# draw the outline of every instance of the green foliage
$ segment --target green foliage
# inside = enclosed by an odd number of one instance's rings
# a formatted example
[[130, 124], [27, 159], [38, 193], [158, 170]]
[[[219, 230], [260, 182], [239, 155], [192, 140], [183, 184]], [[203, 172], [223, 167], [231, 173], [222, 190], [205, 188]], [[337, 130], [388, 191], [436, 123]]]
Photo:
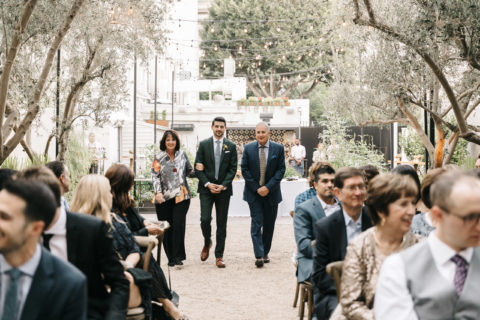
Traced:
[[290, 163], [286, 162], [286, 168], [283, 179], [284, 178], [293, 177], [298, 177], [299, 175], [298, 173], [293, 167]]
[[67, 151], [65, 159], [65, 163], [70, 172], [70, 191], [65, 195], [67, 199], [70, 199], [76, 186], [78, 182], [84, 175], [88, 174], [91, 164], [95, 156], [89, 151], [87, 146], [85, 146], [80, 135], [74, 133], [70, 138], [69, 143], [69, 147]]
[[[307, 88], [322, 82], [328, 83], [332, 80], [331, 63], [333, 54], [340, 51], [330, 38], [330, 30], [325, 29], [325, 17], [329, 9], [329, 2], [322, 0], [298, 1], [281, 0], [277, 1], [263, 0], [214, 0], [209, 10], [209, 20], [203, 25], [201, 49], [205, 52], [200, 61], [200, 72], [203, 77], [222, 77], [224, 72], [223, 59], [232, 57], [235, 61], [237, 75], [247, 76], [248, 86], [254, 95], [275, 97], [280, 94], [287, 96], [289, 91], [301, 84], [308, 84]], [[282, 73], [290, 73], [287, 75], [277, 75]], [[300, 70], [307, 70], [296, 74]]]
[[3, 168], [7, 168], [17, 170], [19, 171], [27, 168], [33, 166], [43, 165], [48, 162], [50, 161], [48, 157], [49, 156], [37, 155], [35, 154], [33, 159], [25, 158], [24, 157], [20, 158], [16, 156], [10, 156], [2, 163], [0, 167]]
[[467, 149], [468, 142], [467, 141], [463, 139], [459, 139], [451, 160], [451, 163], [457, 164], [457, 165], [466, 169], [473, 169], [474, 167], [475, 160], [472, 156], [471, 158]]
[[415, 156], [421, 156], [420, 160], [425, 162], [425, 148], [423, 144], [418, 136], [412, 129], [408, 129], [408, 133], [404, 135], [399, 135], [399, 144], [400, 148], [404, 151], [409, 160], [413, 160]]
[[364, 141], [355, 141], [355, 137], [348, 134], [347, 129], [347, 124], [344, 120], [333, 114], [329, 114], [320, 123], [325, 129], [319, 136], [327, 147], [326, 152], [329, 161], [336, 169], [347, 166], [357, 167], [369, 164], [373, 165], [381, 170], [386, 166], [384, 156], [374, 149], [375, 148]]

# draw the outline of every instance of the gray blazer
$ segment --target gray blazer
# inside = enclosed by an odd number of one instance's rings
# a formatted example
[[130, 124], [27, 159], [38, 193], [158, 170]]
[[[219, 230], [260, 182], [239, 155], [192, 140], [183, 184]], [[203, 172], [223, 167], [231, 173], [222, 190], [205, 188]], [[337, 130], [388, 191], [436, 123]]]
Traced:
[[311, 276], [313, 265], [313, 250], [311, 243], [316, 237], [314, 225], [317, 221], [326, 216], [322, 206], [317, 196], [316, 196], [299, 205], [295, 211], [293, 223], [294, 223], [294, 233], [298, 251], [297, 258], [298, 262], [297, 277], [298, 283], [307, 280], [311, 281]]

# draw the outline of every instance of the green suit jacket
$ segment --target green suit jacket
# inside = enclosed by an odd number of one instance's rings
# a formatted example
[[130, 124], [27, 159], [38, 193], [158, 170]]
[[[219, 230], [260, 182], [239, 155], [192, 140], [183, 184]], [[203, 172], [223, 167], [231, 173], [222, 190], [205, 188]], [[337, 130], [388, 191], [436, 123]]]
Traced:
[[200, 142], [196, 155], [195, 164], [200, 163], [204, 164], [204, 170], [202, 171], [195, 170], [196, 175], [199, 180], [198, 189], [198, 193], [210, 193], [209, 189], [204, 186], [208, 182], [222, 185], [228, 188], [221, 193], [226, 193], [231, 196], [232, 194], [232, 181], [236, 175], [237, 167], [237, 156], [236, 145], [231, 141], [225, 138], [223, 140], [222, 151], [220, 160], [220, 164], [218, 176], [218, 180], [215, 180], [215, 164], [213, 138], [210, 137]]

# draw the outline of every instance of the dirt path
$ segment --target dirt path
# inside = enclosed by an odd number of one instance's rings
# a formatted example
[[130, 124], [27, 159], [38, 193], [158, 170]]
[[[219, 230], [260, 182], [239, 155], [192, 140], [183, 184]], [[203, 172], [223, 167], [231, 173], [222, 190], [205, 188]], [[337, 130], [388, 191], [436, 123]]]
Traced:
[[[295, 249], [292, 221], [291, 217], [279, 217], [276, 224], [272, 248], [270, 254], [271, 262], [260, 269], [255, 268], [253, 250], [250, 235], [250, 218], [230, 217], [228, 221], [227, 239], [224, 259], [227, 266], [224, 270], [215, 267], [215, 261], [212, 247], [210, 258], [204, 262], [200, 262], [200, 252], [204, 243], [199, 222], [199, 201], [196, 197], [192, 202], [187, 218], [186, 243], [187, 259], [183, 267], [175, 267], [170, 269], [173, 289], [179, 293], [181, 310], [185, 312], [192, 320], [213, 320], [217, 319], [240, 320], [258, 320], [262, 319], [289, 320], [297, 319], [298, 308], [292, 308], [295, 286], [295, 269], [291, 260], [292, 254]], [[166, 256], [162, 252], [162, 268], [168, 277]], [[212, 233], [216, 229], [213, 222]]]

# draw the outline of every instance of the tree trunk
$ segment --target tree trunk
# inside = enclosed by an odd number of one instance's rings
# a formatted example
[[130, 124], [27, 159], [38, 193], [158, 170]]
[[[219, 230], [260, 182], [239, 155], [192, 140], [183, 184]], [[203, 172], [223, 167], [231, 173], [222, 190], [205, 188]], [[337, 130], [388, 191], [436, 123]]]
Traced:
[[[69, 29], [73, 20], [83, 4], [84, 0], [75, 0], [71, 8], [53, 41], [48, 51], [42, 71], [35, 88], [33, 97], [30, 99], [25, 116], [19, 125], [16, 133], [6, 143], [3, 147], [3, 154], [0, 153], [0, 163], [3, 163], [10, 154], [20, 142], [36, 117], [39, 111], [39, 103], [45, 84], [46, 80], [51, 69], [52, 63], [57, 50], [65, 35]], [[3, 116], [3, 111], [0, 115]]]
[[[21, 44], [21, 39], [28, 22], [37, 3], [37, 0], [29, 0], [24, 4], [21, 16], [17, 23], [13, 37], [4, 62], [2, 73], [0, 77], [0, 125], [3, 129], [4, 115], [5, 113], [8, 89], [10, 76], [13, 65], [15, 59]], [[4, 136], [3, 130], [0, 132], [0, 163], [3, 163], [4, 158], [7, 158], [4, 155], [4, 137], [11, 132], [9, 132]]]

